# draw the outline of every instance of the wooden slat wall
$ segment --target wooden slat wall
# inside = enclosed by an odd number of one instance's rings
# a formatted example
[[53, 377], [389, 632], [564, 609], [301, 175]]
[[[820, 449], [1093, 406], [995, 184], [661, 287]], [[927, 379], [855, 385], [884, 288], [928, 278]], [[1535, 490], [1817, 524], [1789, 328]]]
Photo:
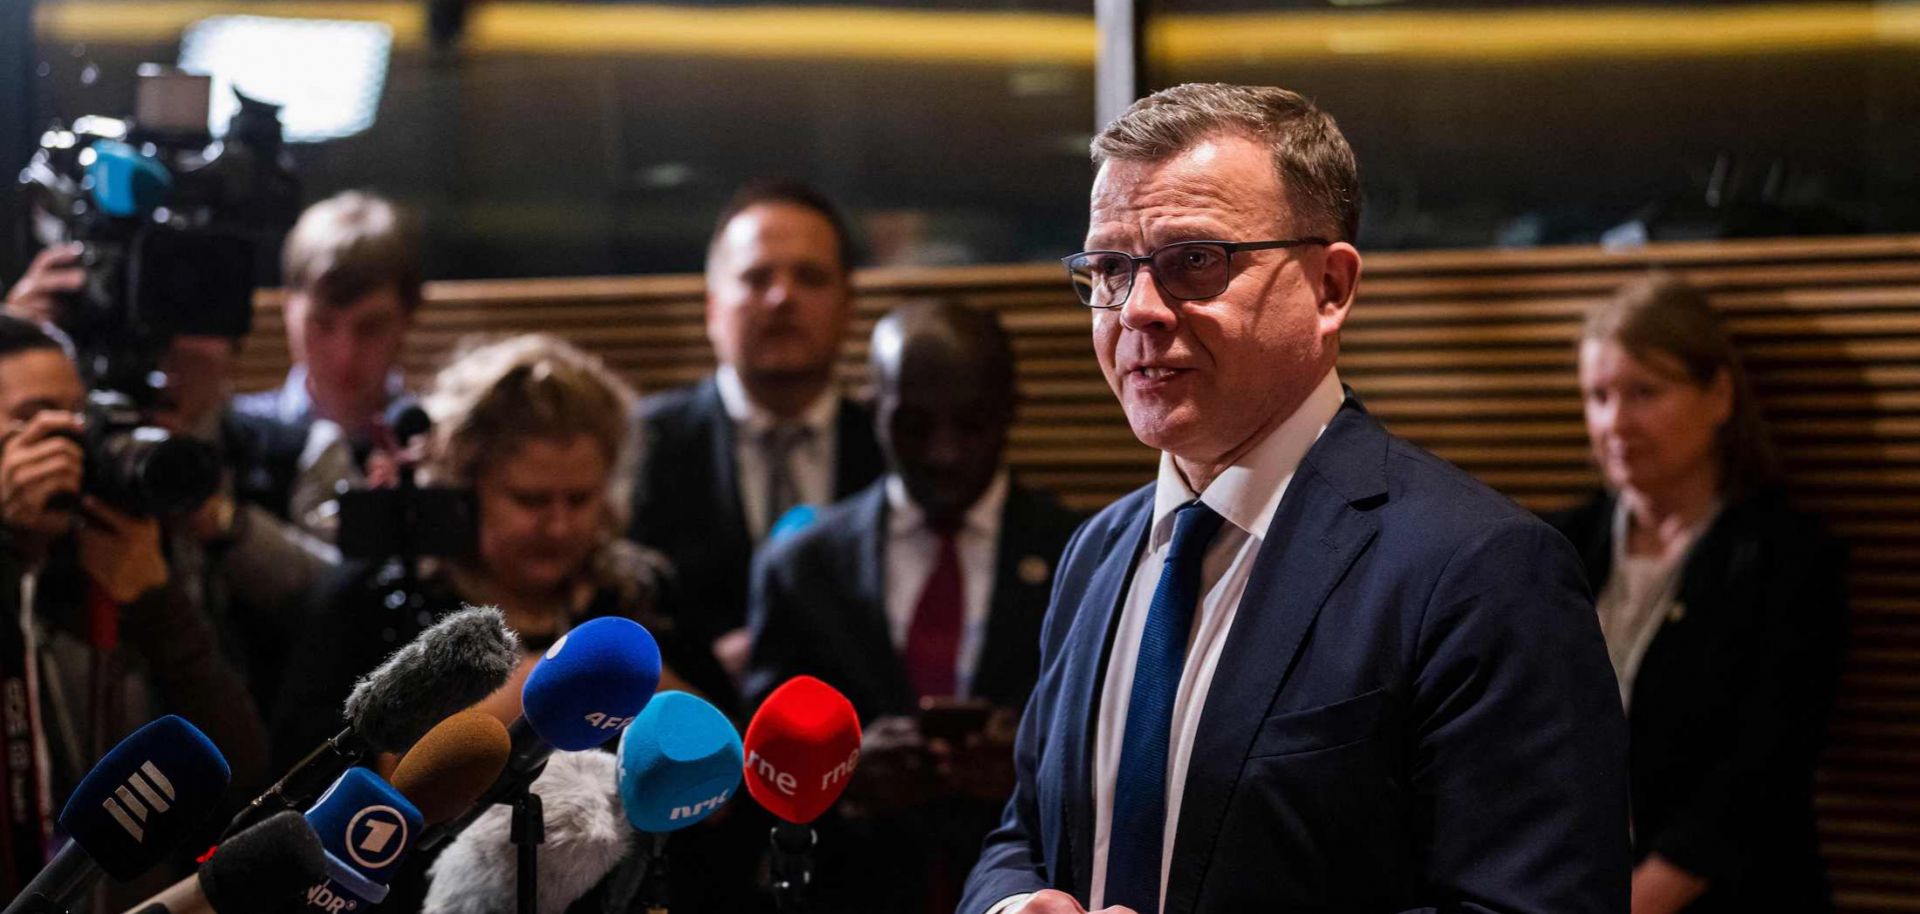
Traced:
[[[1583, 308], [1651, 265], [1676, 270], [1709, 290], [1743, 344], [1804, 505], [1820, 512], [1853, 544], [1853, 643], [1831, 747], [1821, 775], [1820, 811], [1837, 897], [1847, 912], [1920, 912], [1920, 237], [1662, 245], [1626, 255], [1576, 249], [1378, 254], [1367, 258], [1362, 293], [1343, 341], [1342, 375], [1391, 428], [1475, 473], [1531, 508], [1564, 506], [1597, 483], [1587, 459], [1574, 373], [1573, 342]], [[1026, 480], [1058, 490], [1079, 508], [1094, 508], [1150, 479], [1155, 455], [1134, 440], [1095, 365], [1087, 339], [1087, 320], [1054, 265], [879, 270], [860, 273], [859, 319], [841, 371], [848, 386], [859, 386], [872, 319], [900, 300], [921, 295], [953, 295], [1000, 311], [1016, 338], [1026, 399], [1011, 457]], [[421, 380], [463, 336], [539, 329], [559, 333], [599, 353], [646, 391], [692, 381], [712, 366], [703, 331], [698, 276], [434, 283], [406, 367]], [[242, 390], [270, 386], [284, 369], [286, 356], [276, 296], [265, 293], [240, 369]]]

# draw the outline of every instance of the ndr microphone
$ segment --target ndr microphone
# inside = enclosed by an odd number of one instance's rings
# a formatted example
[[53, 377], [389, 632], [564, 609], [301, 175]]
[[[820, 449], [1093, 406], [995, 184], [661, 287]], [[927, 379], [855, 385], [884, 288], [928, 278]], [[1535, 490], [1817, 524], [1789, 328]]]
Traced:
[[306, 902], [309, 889], [327, 876], [325, 851], [307, 821], [297, 812], [289, 810], [278, 813], [222, 842], [199, 870], [126, 914], [276, 914], [298, 911]]
[[707, 701], [683, 692], [669, 691], [657, 695], [626, 729], [620, 742], [617, 774], [621, 804], [630, 823], [639, 831], [658, 834], [679, 830], [705, 819], [731, 798], [742, 777], [743, 751], [741, 739], [726, 716]]
[[504, 771], [467, 814], [433, 829], [421, 845], [432, 849], [461, 832], [491, 805], [516, 800], [539, 773], [547, 758], [556, 750], [579, 751], [595, 748], [612, 739], [648, 702], [658, 684], [661, 667], [660, 651], [653, 637], [638, 623], [620, 617], [603, 617], [586, 622], [559, 639], [529, 673], [522, 691], [522, 714], [509, 729], [512, 752]]
[[125, 883], [155, 865], [213, 807], [229, 781], [230, 772], [224, 757], [204, 734], [180, 717], [169, 715], [147, 724], [117, 744], [79, 783], [58, 818], [59, 827], [72, 839], [4, 910], [5, 914], [64, 911], [75, 904], [103, 873]]
[[391, 880], [422, 831], [422, 816], [415, 806], [390, 785], [366, 768], [353, 768], [344, 773], [305, 816], [325, 850], [327, 879], [310, 887], [305, 910], [341, 914], [363, 910], [384, 900]]

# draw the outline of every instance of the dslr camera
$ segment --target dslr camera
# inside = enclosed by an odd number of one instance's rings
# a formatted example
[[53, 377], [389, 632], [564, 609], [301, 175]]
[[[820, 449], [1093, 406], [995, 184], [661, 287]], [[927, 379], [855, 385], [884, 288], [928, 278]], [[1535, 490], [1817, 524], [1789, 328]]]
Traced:
[[152, 410], [167, 388], [160, 360], [175, 335], [242, 337], [251, 328], [254, 290], [271, 275], [271, 259], [259, 253], [274, 250], [299, 211], [298, 185], [285, 150], [277, 107], [241, 96], [241, 108], [223, 137], [213, 139], [206, 125], [211, 79], [149, 64], [140, 69], [134, 118], [86, 116], [48, 130], [21, 176], [33, 235], [44, 245], [80, 243], [87, 280], [84, 288], [61, 306], [57, 323], [71, 340], [89, 395], [85, 440], [87, 490], [122, 509], [148, 515], [192, 508], [217, 489], [222, 465], [213, 445], [168, 433], [150, 422]]

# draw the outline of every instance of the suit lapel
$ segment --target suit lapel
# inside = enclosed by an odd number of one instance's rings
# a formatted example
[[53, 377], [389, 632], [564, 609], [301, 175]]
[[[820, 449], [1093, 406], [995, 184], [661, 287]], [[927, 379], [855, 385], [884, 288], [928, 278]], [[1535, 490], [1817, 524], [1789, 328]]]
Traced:
[[1028, 623], [1028, 601], [1022, 599], [1022, 590], [1036, 585], [1021, 581], [1021, 564], [1033, 557], [1023, 534], [1028, 502], [1025, 493], [1016, 485], [1010, 485], [995, 549], [993, 588], [988, 604], [987, 630], [975, 666], [971, 695], [976, 698], [989, 697], [1000, 693], [999, 685], [1004, 671], [1012, 671], [1017, 666], [1005, 659], [1015, 650], [1033, 651], [1034, 646], [1025, 633], [1033, 629]]
[[1268, 529], [1212, 680], [1189, 762], [1164, 905], [1165, 914], [1187, 914], [1194, 910], [1225, 814], [1252, 743], [1324, 603], [1378, 530], [1377, 520], [1363, 508], [1377, 504], [1387, 490], [1384, 467], [1388, 435], [1350, 399], [1305, 457]]
[[715, 479], [714, 500], [721, 535], [738, 547], [738, 554], [745, 554], [751, 546], [750, 528], [745, 518], [737, 460], [736, 428], [721, 399], [717, 381], [709, 376], [700, 395], [705, 402], [703, 410], [711, 423], [709, 457]]
[[1066, 748], [1062, 784], [1073, 868], [1070, 884], [1079, 889], [1073, 893], [1084, 899], [1091, 879], [1094, 820], [1092, 777], [1092, 741], [1099, 711], [1099, 685], [1103, 677], [1115, 619], [1134, 565], [1151, 524], [1153, 502], [1151, 487], [1133, 508], [1132, 517], [1116, 525], [1102, 548], [1102, 558], [1080, 600], [1064, 651], [1069, 663], [1055, 727], [1056, 743]]
[[852, 579], [856, 581], [856, 600], [862, 629], [859, 638], [864, 654], [872, 660], [891, 698], [890, 707], [909, 708], [916, 706], [917, 698], [899, 653], [894, 647], [886, 608], [887, 592], [886, 572], [889, 515], [883, 484], [875, 484], [855, 497], [860, 499], [860, 515], [863, 520], [854, 556], [858, 556]]

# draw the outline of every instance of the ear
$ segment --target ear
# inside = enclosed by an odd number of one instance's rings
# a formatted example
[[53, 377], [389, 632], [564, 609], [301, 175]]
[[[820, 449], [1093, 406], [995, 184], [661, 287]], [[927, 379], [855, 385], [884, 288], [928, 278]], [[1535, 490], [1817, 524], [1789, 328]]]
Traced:
[[1323, 336], [1337, 335], [1346, 320], [1355, 297], [1362, 268], [1361, 256], [1353, 245], [1343, 241], [1327, 245], [1320, 260], [1320, 280], [1317, 307]]
[[1731, 420], [1734, 394], [1730, 372], [1722, 367], [1716, 373], [1707, 386], [1706, 391], [1713, 415], [1711, 423], [1715, 426], [1723, 426]]

